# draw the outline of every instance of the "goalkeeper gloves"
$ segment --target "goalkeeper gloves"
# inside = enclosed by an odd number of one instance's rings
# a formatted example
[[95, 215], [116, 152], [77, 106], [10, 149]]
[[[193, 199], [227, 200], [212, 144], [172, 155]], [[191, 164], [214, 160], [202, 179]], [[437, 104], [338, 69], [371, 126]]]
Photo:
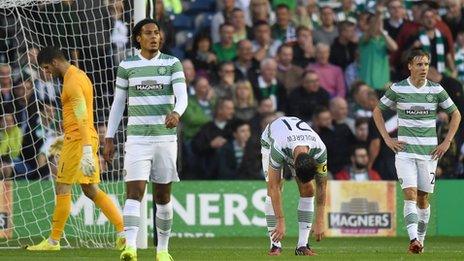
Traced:
[[81, 169], [85, 176], [92, 176], [95, 171], [95, 164], [93, 155], [92, 146], [90, 145], [84, 145], [83, 148], [83, 153], [80, 164], [81, 164]]
[[61, 151], [63, 144], [64, 138], [63, 134], [62, 136], [57, 137], [50, 146], [49, 149], [49, 154], [52, 155], [59, 155]]

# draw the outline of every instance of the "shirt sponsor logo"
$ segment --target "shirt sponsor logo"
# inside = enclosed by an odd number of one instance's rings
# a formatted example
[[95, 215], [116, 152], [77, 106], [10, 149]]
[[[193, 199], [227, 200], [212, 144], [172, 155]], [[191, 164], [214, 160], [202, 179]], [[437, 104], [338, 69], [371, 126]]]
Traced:
[[157, 81], [151, 80], [145, 80], [147, 81], [142, 81], [141, 84], [136, 85], [136, 90], [161, 90], [163, 89], [163, 85], [156, 82]]
[[409, 109], [405, 110], [405, 113], [408, 115], [429, 115], [431, 112], [424, 107], [422, 106], [413, 106]]

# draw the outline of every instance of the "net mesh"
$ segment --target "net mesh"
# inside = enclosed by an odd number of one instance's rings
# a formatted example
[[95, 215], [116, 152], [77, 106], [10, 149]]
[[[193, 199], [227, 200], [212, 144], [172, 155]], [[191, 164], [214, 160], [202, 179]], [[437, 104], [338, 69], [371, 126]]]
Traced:
[[[118, 64], [131, 50], [128, 37], [132, 16], [130, 2], [121, 0], [36, 1], [28, 0], [0, 1], [0, 76], [1, 98], [0, 138], [0, 247], [14, 247], [36, 243], [49, 235], [54, 204], [54, 193], [53, 178], [55, 174], [59, 157], [52, 144], [62, 133], [61, 125], [62, 121], [60, 96], [61, 80], [52, 78], [41, 71], [37, 64], [37, 51], [46, 46], [52, 45], [60, 47], [71, 62], [87, 73], [94, 85], [94, 120], [102, 144], [112, 98], [116, 71]], [[73, 190], [73, 202], [71, 214], [66, 226], [62, 242], [64, 246], [107, 247], [112, 245], [115, 237], [114, 228], [92, 202], [83, 195], [79, 187], [75, 186]], [[100, 164], [102, 182], [100, 186], [116, 202], [123, 197], [123, 188], [121, 182], [116, 182], [121, 179], [122, 147], [118, 147], [113, 164], [105, 164], [100, 155]], [[123, 144], [123, 127], [118, 132], [116, 139], [117, 144]]]

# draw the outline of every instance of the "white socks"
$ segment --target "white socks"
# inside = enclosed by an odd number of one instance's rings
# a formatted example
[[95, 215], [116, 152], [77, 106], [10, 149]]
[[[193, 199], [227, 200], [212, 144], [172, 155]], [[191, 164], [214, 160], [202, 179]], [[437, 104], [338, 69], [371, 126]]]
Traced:
[[410, 240], [417, 239], [418, 239], [418, 216], [416, 204], [416, 201], [408, 200], [404, 200], [404, 213], [405, 223], [408, 233]]
[[281, 242], [274, 242], [272, 241], [271, 232], [275, 229], [277, 222], [273, 208], [271, 200], [272, 199], [268, 196], [266, 196], [265, 205], [265, 214], [268, 231], [268, 233], [270, 238], [271, 248], [273, 244], [274, 245], [278, 247], [281, 247]]
[[124, 232], [126, 240], [126, 245], [131, 247], [136, 248], [136, 242], [137, 234], [139, 229], [140, 209], [140, 202], [136, 200], [130, 199], [126, 199], [123, 211], [124, 228]]
[[172, 203], [170, 202], [164, 205], [156, 204], [156, 222], [157, 234], [158, 240], [157, 251], [168, 251], [168, 246], [171, 229], [173, 216], [173, 210]]
[[308, 243], [309, 234], [312, 226], [313, 217], [314, 213], [314, 197], [300, 197], [298, 206], [297, 215], [298, 213], [299, 235], [297, 248], [298, 247], [306, 246]]
[[417, 228], [418, 234], [418, 240], [423, 243], [425, 239], [427, 227], [430, 217], [430, 205], [425, 209], [421, 209], [418, 207], [417, 206], [418, 218], [418, 230]]

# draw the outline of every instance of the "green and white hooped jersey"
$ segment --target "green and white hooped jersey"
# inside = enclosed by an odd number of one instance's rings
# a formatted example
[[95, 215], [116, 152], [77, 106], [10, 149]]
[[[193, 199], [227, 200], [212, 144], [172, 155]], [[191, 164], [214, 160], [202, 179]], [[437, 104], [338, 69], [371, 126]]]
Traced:
[[427, 80], [424, 85], [419, 88], [414, 87], [408, 78], [400, 82], [394, 84], [388, 89], [378, 105], [381, 110], [385, 110], [389, 108], [396, 111], [398, 115], [398, 140], [406, 142], [405, 150], [398, 152], [397, 156], [402, 157], [423, 159], [427, 160], [431, 159], [431, 153], [437, 145], [436, 120], [438, 105], [449, 114], [458, 108], [455, 105], [441, 85]]
[[169, 141], [177, 141], [176, 128], [171, 129], [165, 128], [165, 116], [173, 110], [175, 103], [175, 98], [173, 89], [176, 84], [185, 84], [185, 78], [182, 65], [177, 58], [160, 52], [155, 57], [149, 60], [140, 55], [136, 55], [128, 58], [121, 62], [117, 72], [116, 87], [127, 91], [128, 97], [128, 115], [127, 132], [128, 140]]
[[309, 155], [315, 159], [320, 164], [327, 162], [327, 153], [325, 144], [322, 141], [319, 136], [307, 123], [296, 117], [280, 117], [267, 125], [261, 136], [261, 146], [264, 148], [270, 149], [270, 165], [275, 169], [280, 169], [285, 162], [292, 167], [294, 162], [293, 153], [294, 148], [298, 146], [309, 146], [310, 150]]

